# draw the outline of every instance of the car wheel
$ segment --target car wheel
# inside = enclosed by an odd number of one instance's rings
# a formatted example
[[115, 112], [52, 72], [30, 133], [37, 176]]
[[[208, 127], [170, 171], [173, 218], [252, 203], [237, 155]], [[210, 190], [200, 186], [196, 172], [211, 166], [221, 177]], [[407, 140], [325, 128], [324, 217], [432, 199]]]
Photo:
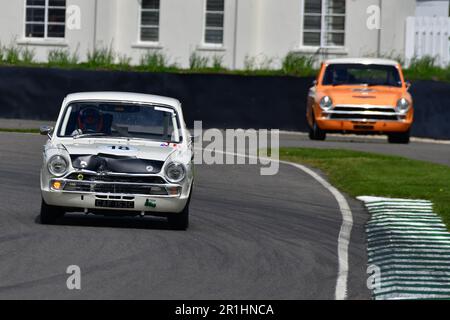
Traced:
[[167, 216], [168, 222], [169, 225], [171, 229], [176, 230], [185, 230], [188, 228], [189, 224], [189, 214], [190, 196], [183, 210], [179, 213], [172, 213]]
[[42, 224], [52, 224], [59, 218], [63, 216], [64, 216], [65, 212], [60, 208], [55, 206], [53, 206], [46, 204], [44, 200], [42, 198], [41, 205], [40, 216], [40, 220]]
[[388, 141], [389, 143], [404, 144], [408, 144], [410, 141], [410, 131], [406, 131], [408, 132], [400, 133], [393, 133], [388, 135]]
[[320, 129], [315, 121], [313, 122], [313, 126], [314, 127], [310, 128], [309, 134], [309, 138], [312, 140], [316, 140], [323, 141], [326, 139], [326, 131]]
[[175, 213], [168, 215], [168, 222], [170, 227], [174, 230], [185, 230], [188, 228], [189, 224], [189, 204], [187, 204], [183, 210], [183, 211], [179, 213]]

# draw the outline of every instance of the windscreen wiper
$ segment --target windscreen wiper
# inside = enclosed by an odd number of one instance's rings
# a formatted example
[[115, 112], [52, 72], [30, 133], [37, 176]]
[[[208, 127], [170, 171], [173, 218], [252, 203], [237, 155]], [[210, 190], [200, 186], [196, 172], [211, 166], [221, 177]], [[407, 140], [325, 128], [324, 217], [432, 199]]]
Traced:
[[103, 133], [88, 133], [84, 134], [79, 134], [72, 137], [75, 139], [77, 139], [87, 137], [105, 136], [109, 136], [107, 134]]
[[352, 86], [359, 86], [368, 85], [365, 83], [350, 83], [344, 82], [346, 83], [333, 83], [332, 86], [341, 86], [345, 85]]

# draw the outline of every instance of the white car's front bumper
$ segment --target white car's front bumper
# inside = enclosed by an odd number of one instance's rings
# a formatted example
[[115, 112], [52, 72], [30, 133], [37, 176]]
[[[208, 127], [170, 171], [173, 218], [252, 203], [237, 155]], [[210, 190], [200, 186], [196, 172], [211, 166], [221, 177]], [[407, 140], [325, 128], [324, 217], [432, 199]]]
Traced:
[[[71, 209], [90, 212], [95, 211], [110, 211], [120, 213], [119, 211], [135, 212], [140, 214], [165, 213], [179, 213], [184, 209], [188, 201], [192, 185], [192, 177], [187, 177], [181, 184], [157, 183], [147, 183], [117, 182], [121, 180], [113, 178], [109, 182], [101, 181], [75, 180], [69, 176], [74, 177], [72, 172], [63, 178], [51, 178], [47, 180], [44, 176], [41, 176], [41, 190], [43, 199], [46, 204]], [[55, 189], [53, 182], [60, 182], [60, 189]]]
[[[114, 194], [99, 194], [67, 192], [61, 191], [42, 190], [42, 195], [45, 202], [49, 205], [70, 208], [74, 208], [91, 210], [126, 211], [142, 212], [150, 214], [153, 212], [156, 213], [178, 213], [182, 211], [186, 205], [189, 198], [185, 196], [173, 197], [156, 197], [141, 195], [136, 195], [128, 194], [124, 195]], [[101, 202], [105, 200], [125, 202], [133, 202], [133, 207], [125, 207], [115, 208], [98, 206], [98, 199]]]

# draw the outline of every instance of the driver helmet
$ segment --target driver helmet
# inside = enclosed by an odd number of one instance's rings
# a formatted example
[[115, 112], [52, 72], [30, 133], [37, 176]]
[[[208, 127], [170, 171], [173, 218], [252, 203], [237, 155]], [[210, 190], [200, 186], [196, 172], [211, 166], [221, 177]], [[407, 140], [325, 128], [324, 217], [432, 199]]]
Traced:
[[103, 116], [101, 112], [95, 108], [85, 108], [80, 111], [78, 117], [78, 125], [79, 129], [83, 130], [84, 132], [89, 131], [97, 132], [101, 132], [103, 128]]

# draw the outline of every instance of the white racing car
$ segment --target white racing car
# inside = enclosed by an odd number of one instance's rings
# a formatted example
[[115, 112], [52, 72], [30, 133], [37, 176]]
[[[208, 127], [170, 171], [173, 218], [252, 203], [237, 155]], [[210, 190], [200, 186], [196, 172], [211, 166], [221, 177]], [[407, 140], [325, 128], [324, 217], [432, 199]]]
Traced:
[[189, 206], [194, 176], [192, 139], [184, 121], [180, 102], [175, 99], [151, 95], [115, 92], [70, 93], [64, 100], [55, 128], [48, 126], [41, 127], [41, 134], [48, 135], [49, 139], [45, 146], [41, 176], [42, 201], [40, 219], [43, 224], [50, 224], [67, 212], [80, 212], [104, 215], [146, 215], [165, 216], [173, 229], [186, 230], [189, 222]]

